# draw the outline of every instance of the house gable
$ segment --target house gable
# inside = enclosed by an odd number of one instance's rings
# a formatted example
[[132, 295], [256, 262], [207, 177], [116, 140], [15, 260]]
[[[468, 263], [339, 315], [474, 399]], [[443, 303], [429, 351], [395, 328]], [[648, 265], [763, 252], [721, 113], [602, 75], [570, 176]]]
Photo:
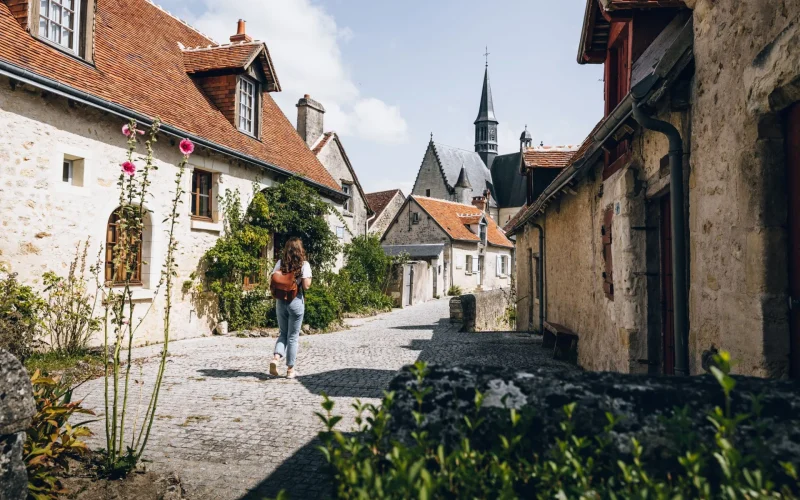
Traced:
[[453, 193], [450, 187], [448, 186], [438, 159], [435, 153], [432, 142], [430, 142], [423, 158], [423, 160], [418, 172], [414, 187], [412, 190], [412, 195], [427, 196], [442, 199], [452, 199]]

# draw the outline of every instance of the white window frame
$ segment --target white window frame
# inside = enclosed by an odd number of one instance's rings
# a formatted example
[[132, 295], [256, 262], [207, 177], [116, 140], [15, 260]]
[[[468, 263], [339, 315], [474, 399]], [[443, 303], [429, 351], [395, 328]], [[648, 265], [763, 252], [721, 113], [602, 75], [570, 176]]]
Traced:
[[[52, 43], [79, 56], [80, 48], [81, 8], [81, 0], [32, 0], [38, 2], [42, 2], [45, 4], [39, 6], [38, 33], [40, 37], [47, 40]], [[64, 24], [64, 11], [70, 12], [72, 17], [71, 22], [71, 26]], [[72, 2], [73, 9], [65, 8], [65, 4], [68, 4]], [[66, 44], [64, 38], [65, 32], [67, 35]], [[52, 29], [57, 26], [57, 30]], [[58, 32], [57, 36], [54, 31]]]
[[257, 96], [257, 83], [251, 79], [245, 76], [240, 76], [239, 81], [239, 88], [237, 97], [238, 115], [238, 129], [242, 132], [252, 136], [256, 136]]
[[473, 273], [473, 269], [475, 260], [473, 256], [471, 255], [466, 255], [465, 258], [465, 274], [470, 275]]
[[352, 185], [346, 182], [342, 182], [342, 192], [350, 196], [343, 202], [343, 210], [348, 213], [353, 212], [352, 205]]
[[345, 236], [345, 228], [342, 226], [337, 226], [336, 229], [336, 235], [338, 239], [343, 240]]
[[62, 182], [72, 185], [74, 177], [74, 160], [64, 158], [63, 162], [62, 175]]

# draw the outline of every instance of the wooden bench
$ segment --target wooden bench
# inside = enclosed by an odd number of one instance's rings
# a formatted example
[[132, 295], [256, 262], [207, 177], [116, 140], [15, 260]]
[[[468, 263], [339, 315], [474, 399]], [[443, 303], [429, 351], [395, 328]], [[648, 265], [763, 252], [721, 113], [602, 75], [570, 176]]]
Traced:
[[573, 362], [577, 362], [577, 347], [579, 338], [578, 334], [566, 327], [556, 323], [544, 322], [545, 331], [543, 335], [543, 347], [548, 348], [553, 348], [553, 359]]

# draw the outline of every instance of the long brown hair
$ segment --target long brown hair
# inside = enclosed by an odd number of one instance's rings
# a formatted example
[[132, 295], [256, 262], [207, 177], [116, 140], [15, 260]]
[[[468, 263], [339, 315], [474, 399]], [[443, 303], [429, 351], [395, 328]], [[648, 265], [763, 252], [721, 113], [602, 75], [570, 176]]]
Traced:
[[303, 263], [306, 259], [306, 254], [303, 246], [302, 241], [299, 237], [291, 237], [286, 243], [283, 249], [281, 257], [281, 272], [285, 274], [292, 273], [298, 273], [302, 268]]

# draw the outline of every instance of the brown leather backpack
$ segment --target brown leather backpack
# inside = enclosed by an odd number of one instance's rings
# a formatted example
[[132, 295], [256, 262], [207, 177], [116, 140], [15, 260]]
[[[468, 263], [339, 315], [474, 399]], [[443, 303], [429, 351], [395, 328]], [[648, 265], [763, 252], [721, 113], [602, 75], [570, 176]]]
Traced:
[[297, 296], [299, 292], [299, 288], [297, 282], [297, 273], [283, 273], [280, 269], [272, 274], [270, 281], [270, 290], [273, 297], [288, 302], [293, 301]]

